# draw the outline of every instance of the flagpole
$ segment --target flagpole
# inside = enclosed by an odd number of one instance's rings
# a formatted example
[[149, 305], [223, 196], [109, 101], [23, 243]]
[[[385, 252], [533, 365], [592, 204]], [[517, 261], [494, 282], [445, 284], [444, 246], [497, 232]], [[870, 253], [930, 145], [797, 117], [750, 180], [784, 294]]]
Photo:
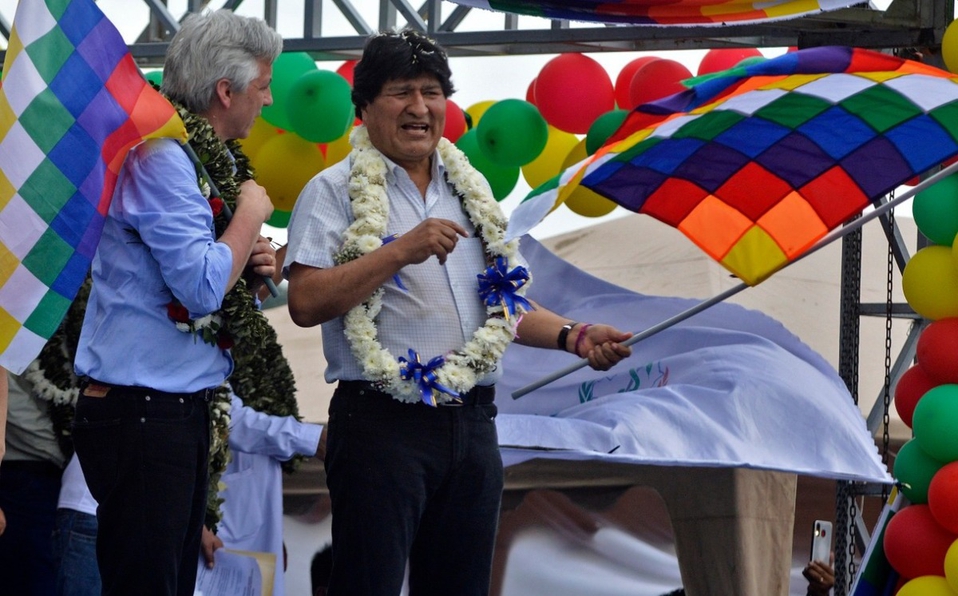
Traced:
[[[909, 190], [844, 226], [836, 229], [823, 237], [810, 248], [799, 256], [783, 265], [777, 272], [814, 253], [835, 241], [860, 228], [866, 223], [888, 212], [896, 206], [933, 185], [943, 178], [958, 172], [958, 161], [930, 176]], [[621, 343], [626, 346], [631, 346], [687, 319], [739, 293], [750, 286], [744, 283], [739, 284], [680, 313], [633, 336]], [[545, 377], [518, 389], [511, 394], [514, 400], [589, 365], [587, 359], [581, 359], [576, 362]]]
[[[211, 196], [219, 197], [220, 193], [204, 165], [200, 160], [191, 145], [187, 142], [181, 144], [188, 156], [199, 169], [204, 181], [209, 185]], [[273, 280], [268, 276], [263, 275], [262, 279], [273, 298], [279, 296], [279, 292]], [[223, 205], [223, 213], [227, 223], [231, 220], [233, 215], [232, 211], [224, 200]]]

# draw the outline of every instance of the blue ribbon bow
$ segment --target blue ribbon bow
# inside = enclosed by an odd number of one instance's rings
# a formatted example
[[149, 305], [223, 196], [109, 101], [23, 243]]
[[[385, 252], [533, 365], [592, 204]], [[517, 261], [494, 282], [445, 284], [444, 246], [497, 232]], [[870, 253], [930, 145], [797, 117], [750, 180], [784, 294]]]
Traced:
[[421, 364], [419, 355], [416, 351], [408, 349], [409, 359], [402, 357], [397, 358], [400, 364], [400, 375], [403, 380], [415, 380], [421, 394], [421, 401], [427, 405], [434, 407], [438, 406], [435, 392], [445, 393], [453, 397], [456, 401], [461, 401], [461, 396], [458, 392], [448, 388], [438, 382], [437, 370], [446, 362], [442, 356], [438, 356], [432, 359], [425, 365]]
[[478, 275], [480, 296], [488, 307], [502, 305], [507, 320], [517, 315], [517, 311], [521, 309], [525, 312], [534, 310], [530, 302], [516, 292], [530, 280], [528, 270], [520, 265], [508, 271], [508, 260], [504, 257], [497, 257], [494, 263], [487, 268], [484, 273]]

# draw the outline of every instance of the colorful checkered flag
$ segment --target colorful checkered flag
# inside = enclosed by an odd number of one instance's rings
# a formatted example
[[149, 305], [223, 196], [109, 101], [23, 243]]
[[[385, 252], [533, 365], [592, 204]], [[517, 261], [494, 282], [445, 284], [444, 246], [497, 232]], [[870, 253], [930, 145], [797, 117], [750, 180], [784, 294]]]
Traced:
[[91, 0], [21, 0], [16, 12], [0, 82], [0, 365], [14, 372], [22, 372], [56, 330], [90, 269], [120, 169], [129, 149], [148, 138], [173, 137], [186, 142], [186, 128], [171, 104], [144, 80], [119, 32]]

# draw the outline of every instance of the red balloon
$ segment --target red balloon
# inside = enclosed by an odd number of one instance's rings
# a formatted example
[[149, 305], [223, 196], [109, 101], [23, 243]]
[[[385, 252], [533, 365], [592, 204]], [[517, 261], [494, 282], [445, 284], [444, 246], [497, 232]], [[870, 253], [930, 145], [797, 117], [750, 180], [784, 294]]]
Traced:
[[537, 78], [534, 78], [530, 83], [527, 89], [525, 100], [532, 104], [536, 105], [535, 93]]
[[629, 96], [633, 106], [638, 106], [642, 104], [652, 102], [687, 89], [680, 81], [693, 77], [691, 72], [683, 65], [675, 61], [667, 59], [658, 59], [644, 65], [638, 69], [631, 80]]
[[615, 103], [613, 84], [608, 74], [602, 66], [592, 58], [576, 53], [568, 53], [559, 55], [547, 62], [540, 72], [536, 80], [535, 91], [536, 105], [547, 122], [558, 129], [575, 134], [585, 134], [593, 122], [597, 117], [613, 108]]
[[920, 398], [929, 390], [936, 385], [927, 375], [921, 367], [915, 365], [906, 370], [899, 379], [894, 390], [894, 402], [897, 412], [902, 420], [908, 427], [912, 429], [912, 420], [915, 408]]
[[729, 69], [735, 66], [744, 59], [752, 57], [762, 57], [763, 55], [758, 49], [752, 48], [718, 48], [709, 50], [703, 58], [699, 65], [697, 72], [699, 76]]
[[932, 514], [928, 505], [909, 505], [901, 510], [892, 517], [886, 528], [883, 543], [886, 558], [895, 570], [903, 576], [912, 578], [928, 575], [944, 576], [944, 560], [947, 550], [958, 537], [938, 524]]
[[353, 75], [355, 66], [359, 60], [348, 60], [338, 67], [335, 72], [341, 75], [349, 83], [351, 88], [353, 85]]
[[618, 108], [623, 109], [630, 110], [636, 106], [630, 102], [630, 87], [633, 76], [641, 67], [660, 58], [653, 56], [648, 56], [635, 59], [625, 65], [617, 76], [614, 87], [615, 100]]
[[943, 318], [933, 322], [923, 330], [917, 342], [916, 357], [918, 364], [925, 372], [930, 380], [935, 384], [958, 384], [958, 318]]
[[928, 505], [932, 515], [937, 523], [948, 531], [958, 535], [958, 462], [952, 462], [939, 469], [932, 478], [928, 490]]
[[452, 100], [446, 99], [446, 116], [443, 136], [454, 143], [466, 132], [466, 120], [463, 110], [455, 103]]

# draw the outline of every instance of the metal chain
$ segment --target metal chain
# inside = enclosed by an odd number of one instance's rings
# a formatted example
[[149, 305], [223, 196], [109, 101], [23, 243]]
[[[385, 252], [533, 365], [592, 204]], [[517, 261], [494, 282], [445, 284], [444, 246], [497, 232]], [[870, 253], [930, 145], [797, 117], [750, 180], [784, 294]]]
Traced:
[[[893, 297], [895, 264], [893, 243], [889, 241], [888, 246], [886, 286], [885, 348], [885, 373], [883, 391], [882, 460], [888, 467], [889, 462], [890, 426], [892, 340], [893, 320]], [[888, 225], [890, 232], [889, 237], [894, 237], [895, 225], [894, 208], [887, 213]], [[882, 500], [886, 502], [890, 491], [889, 484], [882, 484]], [[888, 198], [890, 202], [894, 199], [894, 191], [890, 191]]]
[[[862, 230], [858, 229], [844, 237], [842, 245], [842, 272], [839, 350], [839, 373], [857, 406], [858, 401], [861, 288], [861, 254]], [[836, 582], [834, 588], [834, 596], [846, 596], [855, 573], [855, 542], [853, 535], [854, 521], [858, 513], [854, 493], [854, 483], [839, 480], [836, 491], [835, 558]]]

